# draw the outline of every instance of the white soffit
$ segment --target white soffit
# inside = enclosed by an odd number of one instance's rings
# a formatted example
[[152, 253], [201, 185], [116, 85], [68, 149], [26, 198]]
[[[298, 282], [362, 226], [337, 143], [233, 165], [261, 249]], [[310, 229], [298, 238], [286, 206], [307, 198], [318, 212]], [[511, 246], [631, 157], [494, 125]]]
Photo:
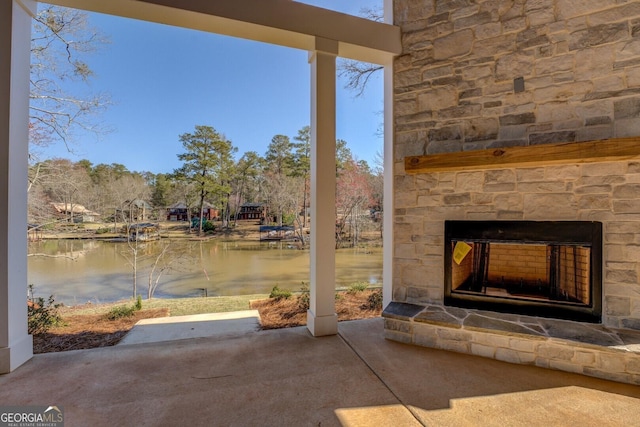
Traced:
[[377, 22], [289, 0], [52, 0], [48, 3], [84, 10], [120, 16], [214, 33], [310, 51], [314, 50], [316, 37], [339, 41], [338, 56], [378, 64], [388, 64], [393, 57], [401, 53], [400, 27]]

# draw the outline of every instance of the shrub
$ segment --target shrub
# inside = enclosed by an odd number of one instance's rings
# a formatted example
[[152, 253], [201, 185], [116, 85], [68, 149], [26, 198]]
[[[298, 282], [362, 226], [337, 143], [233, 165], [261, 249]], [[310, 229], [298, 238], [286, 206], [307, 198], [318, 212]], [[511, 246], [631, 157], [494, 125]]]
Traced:
[[354, 294], [365, 291], [368, 287], [370, 285], [366, 282], [355, 282], [350, 285], [348, 291], [347, 289], [347, 293]]
[[278, 285], [275, 285], [272, 289], [269, 298], [272, 298], [276, 300], [286, 299], [290, 298], [292, 294], [291, 291], [285, 290], [281, 290]]
[[[202, 222], [202, 231], [205, 232], [211, 232], [215, 230], [215, 226], [214, 223], [206, 219], [205, 218]], [[191, 228], [194, 229], [198, 229], [200, 225], [200, 221], [199, 218], [194, 218], [192, 219]]]
[[33, 284], [28, 285], [29, 295], [27, 300], [28, 328], [29, 334], [35, 335], [45, 333], [53, 326], [60, 324], [62, 320], [58, 313], [58, 308], [63, 304], [56, 304], [53, 295], [49, 296], [48, 300], [45, 302], [44, 298], [40, 297], [36, 298], [33, 297]]
[[294, 224], [295, 219], [297, 215], [295, 213], [291, 213], [287, 214], [288, 213], [283, 213], [282, 218], [282, 223], [287, 225], [291, 225]]
[[301, 294], [298, 297], [298, 304], [300, 308], [304, 310], [308, 310], [310, 306], [310, 292], [309, 285], [304, 282], [303, 281], [300, 290]]
[[141, 295], [137, 295], [136, 300], [133, 305], [129, 306], [124, 305], [120, 306], [115, 306], [109, 310], [106, 316], [108, 320], [116, 320], [121, 318], [128, 317], [132, 316], [135, 312], [141, 310], [142, 306], [142, 299]]
[[95, 230], [95, 234], [104, 234], [109, 232], [110, 230], [110, 228], [106, 227], [102, 227], [104, 228], [99, 228]]
[[375, 310], [382, 309], [383, 299], [382, 290], [376, 290], [369, 295], [367, 299], [367, 304], [363, 307], [362, 308], [366, 309]]
[[118, 319], [132, 316], [136, 310], [135, 305], [129, 306], [121, 305], [123, 306], [115, 306], [109, 310], [109, 311], [106, 315], [107, 319], [112, 321]]

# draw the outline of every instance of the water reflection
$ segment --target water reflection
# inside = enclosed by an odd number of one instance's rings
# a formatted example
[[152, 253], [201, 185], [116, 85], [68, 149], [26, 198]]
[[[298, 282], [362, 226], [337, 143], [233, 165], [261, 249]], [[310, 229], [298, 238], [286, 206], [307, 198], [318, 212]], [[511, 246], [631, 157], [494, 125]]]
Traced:
[[[172, 259], [170, 268], [161, 276], [155, 297], [182, 297], [202, 295], [205, 289], [209, 296], [266, 293], [276, 284], [283, 288], [297, 290], [301, 284], [309, 281], [309, 252], [292, 248], [285, 242], [261, 242], [245, 241], [227, 242], [210, 240], [205, 242], [187, 241], [175, 241], [171, 243], [169, 256], [157, 266], [163, 265]], [[71, 304], [113, 301], [131, 296], [133, 271], [131, 264], [132, 253], [126, 243], [118, 243], [88, 240], [52, 240], [30, 243], [29, 254], [42, 254], [47, 256], [31, 256], [28, 260], [28, 279], [35, 287], [35, 294], [41, 296], [55, 295], [57, 301]], [[380, 284], [382, 280], [382, 252], [380, 248], [368, 249], [342, 249], [337, 251], [336, 260], [337, 286], [345, 286], [356, 281], [364, 281], [374, 284]], [[137, 259], [138, 272], [137, 276], [138, 292], [146, 297], [150, 271], [163, 247], [167, 242], [163, 240], [139, 245]]]

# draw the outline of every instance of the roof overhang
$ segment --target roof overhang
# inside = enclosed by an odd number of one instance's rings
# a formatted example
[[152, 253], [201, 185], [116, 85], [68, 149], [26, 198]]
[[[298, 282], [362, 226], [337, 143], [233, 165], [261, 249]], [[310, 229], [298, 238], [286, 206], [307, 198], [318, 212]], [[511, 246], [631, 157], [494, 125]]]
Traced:
[[399, 27], [349, 15], [289, 0], [76, 0], [52, 0], [48, 3], [79, 9], [187, 28], [310, 51], [316, 50], [316, 38], [338, 41], [337, 56], [378, 64], [388, 64], [393, 57], [401, 53], [401, 35]]

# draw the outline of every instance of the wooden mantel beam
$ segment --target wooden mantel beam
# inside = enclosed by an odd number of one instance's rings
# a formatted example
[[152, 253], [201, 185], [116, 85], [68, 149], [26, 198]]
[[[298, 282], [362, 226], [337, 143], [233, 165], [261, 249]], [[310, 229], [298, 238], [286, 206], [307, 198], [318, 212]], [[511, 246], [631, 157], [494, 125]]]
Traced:
[[640, 158], [640, 137], [591, 141], [540, 145], [521, 147], [510, 147], [462, 152], [447, 153], [419, 156], [405, 157], [405, 172], [411, 174], [482, 169], [493, 169], [515, 167], [532, 167], [573, 163], [583, 163], [625, 160]]

